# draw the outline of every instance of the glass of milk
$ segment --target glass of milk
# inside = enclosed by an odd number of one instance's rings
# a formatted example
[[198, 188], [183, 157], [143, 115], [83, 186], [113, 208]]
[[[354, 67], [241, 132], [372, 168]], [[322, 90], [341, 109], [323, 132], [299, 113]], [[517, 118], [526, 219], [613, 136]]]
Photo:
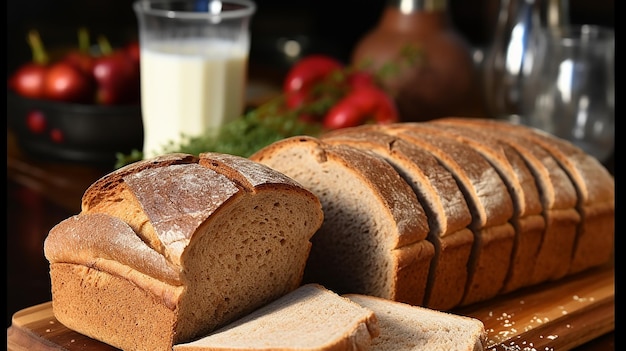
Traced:
[[132, 4], [138, 19], [139, 28], [141, 79], [141, 102], [144, 133], [143, 153], [145, 158], [155, 156], [162, 153], [166, 145], [179, 143], [183, 136], [196, 136], [216, 132], [221, 125], [241, 116], [244, 109], [248, 58], [250, 45], [249, 22], [256, 9], [255, 3], [247, 0], [138, 0]]

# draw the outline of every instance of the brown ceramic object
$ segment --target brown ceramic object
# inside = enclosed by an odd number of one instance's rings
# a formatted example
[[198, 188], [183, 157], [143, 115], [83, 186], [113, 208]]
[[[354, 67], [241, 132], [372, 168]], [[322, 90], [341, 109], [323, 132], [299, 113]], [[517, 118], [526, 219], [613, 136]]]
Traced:
[[404, 13], [400, 10], [399, 1], [391, 1], [384, 10], [379, 23], [358, 42], [353, 52], [352, 64], [372, 63], [369, 69], [377, 70], [382, 65], [389, 62], [398, 62], [400, 53], [408, 45], [412, 45], [425, 55], [414, 65], [404, 68], [399, 73], [385, 79], [383, 84], [394, 97], [402, 120], [407, 121], [423, 121], [448, 116], [482, 116], [482, 102], [478, 81], [478, 71], [472, 59], [469, 45], [453, 28], [446, 10], [446, 2], [439, 0], [433, 1], [413, 1], [417, 6], [411, 13]]

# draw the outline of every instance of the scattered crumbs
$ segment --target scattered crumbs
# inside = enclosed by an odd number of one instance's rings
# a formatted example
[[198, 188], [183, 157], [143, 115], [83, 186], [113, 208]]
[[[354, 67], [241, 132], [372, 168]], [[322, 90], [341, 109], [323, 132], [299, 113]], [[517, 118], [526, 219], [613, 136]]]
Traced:
[[51, 333], [51, 329], [46, 329], [45, 332], [49, 333], [50, 331]]
[[558, 335], [550, 335], [546, 337], [549, 338], [547, 339], [554, 340], [558, 338]]
[[507, 320], [509, 319], [513, 316], [509, 314], [503, 312], [501, 316], [496, 319], [499, 320], [504, 320], [502, 319]]
[[75, 342], [75, 339], [71, 339], [70, 342], [73, 343]]
[[493, 311], [489, 311], [488, 314], [489, 317], [492, 317], [493, 315]]
[[568, 313], [568, 311], [567, 310], [564, 310], [561, 312], [563, 315], [567, 315]]
[[507, 319], [505, 320], [504, 321], [503, 326], [508, 327], [510, 327], [514, 325], [516, 323], [511, 321]]
[[55, 321], [53, 320], [51, 320], [47, 323], [51, 324], [55, 324]]
[[595, 298], [593, 297], [583, 298], [585, 297], [579, 297], [578, 295], [574, 295], [573, 298], [573, 300], [583, 303], [586, 302], [591, 302], [595, 301]]
[[525, 303], [525, 301], [524, 300], [520, 300], [519, 303], [519, 304], [524, 305]]
[[569, 324], [566, 324], [566, 328], [571, 328], [573, 327]]

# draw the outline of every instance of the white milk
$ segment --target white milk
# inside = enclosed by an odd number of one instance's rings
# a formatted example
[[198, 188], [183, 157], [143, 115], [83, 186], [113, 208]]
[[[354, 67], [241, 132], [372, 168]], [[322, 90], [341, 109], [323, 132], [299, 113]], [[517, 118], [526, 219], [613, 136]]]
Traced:
[[[144, 157], [150, 157], [161, 153], [164, 145], [170, 142], [179, 143], [181, 135], [196, 136], [213, 131], [222, 124], [241, 116], [244, 107], [245, 87], [248, 54], [246, 50], [233, 50], [228, 46], [215, 43], [208, 47], [193, 42], [177, 43], [178, 48], [164, 46], [155, 51], [148, 49], [141, 49], [141, 93], [144, 130]], [[181, 45], [183, 50], [192, 54], [167, 53], [174, 50], [181, 52]]]

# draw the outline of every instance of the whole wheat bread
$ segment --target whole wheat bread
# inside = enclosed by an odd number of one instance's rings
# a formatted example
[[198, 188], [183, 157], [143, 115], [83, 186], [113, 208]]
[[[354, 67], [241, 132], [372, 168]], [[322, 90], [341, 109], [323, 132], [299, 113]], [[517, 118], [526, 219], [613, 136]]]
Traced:
[[339, 129], [322, 135], [322, 140], [328, 143], [348, 145], [364, 150], [371, 150], [391, 164], [413, 189], [424, 208], [428, 217], [430, 230], [428, 238], [435, 248], [435, 253], [429, 269], [429, 277], [426, 288], [426, 294], [421, 305], [437, 309], [448, 309], [458, 305], [461, 301], [467, 280], [467, 268], [474, 236], [468, 227], [472, 220], [467, 203], [456, 181], [450, 172], [442, 166], [432, 154], [406, 141], [383, 132], [377, 127], [362, 126], [358, 128]]
[[324, 212], [324, 223], [312, 240], [313, 245], [305, 271], [304, 282], [319, 283], [340, 293], [361, 293], [418, 304], [423, 301], [430, 262], [434, 254], [434, 249], [431, 243], [425, 240], [429, 230], [425, 211], [411, 188], [388, 163], [374, 154], [344, 145], [331, 145], [313, 137], [303, 136], [280, 140], [252, 155], [251, 159], [269, 166], [297, 180], [320, 198]]
[[318, 284], [306, 284], [294, 291], [264, 306], [242, 318], [211, 333], [207, 336], [190, 342], [174, 345], [173, 351], [215, 351], [224, 350], [235, 351], [270, 350], [295, 351], [299, 350], [318, 351], [369, 351], [373, 339], [380, 333], [376, 316], [373, 311], [333, 292]]
[[373, 340], [371, 351], [481, 351], [487, 348], [487, 335], [483, 323], [477, 319], [445, 312], [420, 307], [370, 296], [354, 294], [343, 295], [366, 308], [371, 309], [377, 317], [380, 330], [380, 335]]
[[475, 236], [468, 268], [468, 280], [461, 304], [467, 304], [488, 299], [497, 295], [503, 287], [509, 270], [515, 237], [515, 230], [510, 222], [514, 212], [512, 199], [505, 184], [497, 171], [479, 152], [449, 136], [432, 134], [419, 123], [397, 123], [380, 127], [386, 132], [398, 136], [431, 153], [454, 175], [468, 203], [472, 216], [471, 228]]
[[323, 221], [321, 204], [316, 196], [285, 175], [248, 159], [207, 153], [199, 158], [183, 154], [173, 154], [132, 164], [104, 176], [89, 187], [84, 195], [82, 212], [61, 222], [51, 230], [45, 241], [44, 253], [50, 264], [53, 310], [56, 318], [69, 328], [124, 350], [171, 350], [173, 345], [208, 333], [299, 287], [311, 245], [310, 240]]
[[420, 126], [430, 134], [440, 134], [452, 137], [479, 152], [491, 163], [498, 172], [506, 185], [512, 198], [514, 209], [513, 216], [510, 221], [514, 228], [516, 234], [509, 271], [502, 288], [502, 292], [509, 292], [529, 285], [545, 230], [545, 222], [542, 212], [543, 208], [535, 178], [523, 159], [515, 149], [509, 145], [486, 133], [482, 133], [453, 123], [449, 124], [439, 123], [426, 123]]

